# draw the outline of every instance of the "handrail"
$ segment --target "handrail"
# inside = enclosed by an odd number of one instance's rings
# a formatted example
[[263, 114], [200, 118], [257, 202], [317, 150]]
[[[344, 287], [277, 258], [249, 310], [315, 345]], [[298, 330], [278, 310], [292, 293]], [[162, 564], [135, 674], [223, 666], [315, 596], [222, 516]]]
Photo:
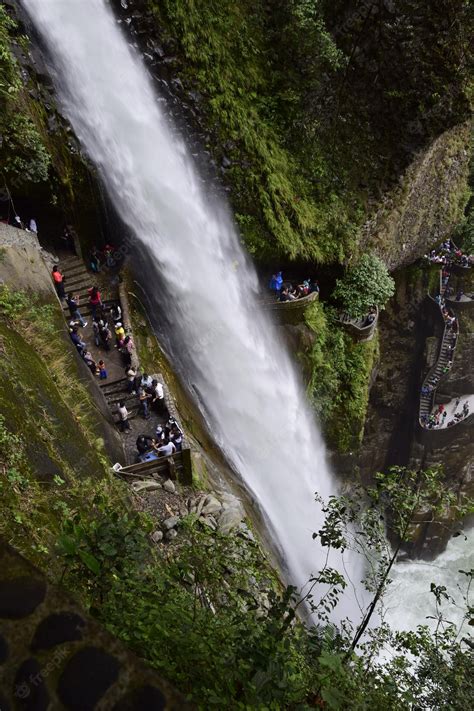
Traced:
[[369, 324], [365, 326], [361, 325], [365, 320], [367, 316], [359, 319], [351, 318], [347, 312], [342, 313], [339, 315], [338, 322], [350, 332], [352, 332], [355, 336], [361, 340], [369, 340], [375, 331], [378, 324], [379, 312], [378, 306], [375, 306], [376, 312], [374, 320]]
[[319, 292], [314, 291], [302, 297], [293, 300], [285, 301], [265, 301], [261, 302], [264, 309], [273, 310], [273, 309], [284, 310], [296, 309], [302, 304], [306, 304], [319, 299]]
[[[439, 366], [440, 361], [447, 344], [448, 338], [455, 334], [448, 333], [448, 328], [442, 312], [443, 307], [441, 301], [448, 286], [449, 280], [451, 274], [450, 272], [447, 281], [443, 285], [442, 278], [442, 273], [443, 269], [440, 269], [440, 300], [439, 302], [428, 293], [428, 298], [438, 305], [438, 313], [443, 320], [444, 328], [437, 357], [435, 362], [428, 372], [423, 380], [422, 389], [429, 384], [431, 379], [434, 375]], [[438, 375], [438, 381], [429, 394], [424, 394], [420, 391], [418, 420], [419, 424], [422, 429], [430, 429], [427, 423], [423, 422], [421, 409], [423, 404], [428, 406], [428, 411], [430, 415], [434, 405], [435, 394], [440, 382], [448, 373]], [[453, 361], [459, 335], [459, 324], [456, 318], [456, 340], [453, 348], [451, 361]]]

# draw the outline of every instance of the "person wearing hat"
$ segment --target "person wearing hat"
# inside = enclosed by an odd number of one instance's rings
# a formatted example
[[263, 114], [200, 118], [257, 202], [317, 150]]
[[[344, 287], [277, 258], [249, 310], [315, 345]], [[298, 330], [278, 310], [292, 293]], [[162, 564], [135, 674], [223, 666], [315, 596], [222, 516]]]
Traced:
[[121, 321], [117, 322], [115, 326], [115, 330], [117, 345], [119, 346], [123, 345], [123, 341], [125, 340], [125, 331], [121, 322], [119, 322]]
[[135, 385], [136, 370], [130, 365], [125, 368], [125, 373], [127, 380], [127, 390], [129, 394], [136, 394]]

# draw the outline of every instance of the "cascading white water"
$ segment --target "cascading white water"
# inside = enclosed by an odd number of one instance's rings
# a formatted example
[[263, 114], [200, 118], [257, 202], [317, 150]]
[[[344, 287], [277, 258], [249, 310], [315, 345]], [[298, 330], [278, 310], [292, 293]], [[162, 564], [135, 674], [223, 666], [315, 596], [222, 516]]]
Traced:
[[467, 609], [465, 598], [468, 586], [468, 579], [461, 571], [471, 571], [474, 567], [474, 527], [465, 534], [450, 540], [445, 551], [432, 561], [415, 560], [397, 563], [391, 571], [392, 584], [388, 589], [384, 601], [387, 612], [385, 619], [394, 630], [414, 630], [419, 625], [427, 625], [433, 629], [437, 626], [435, 598], [430, 591], [431, 582], [444, 586], [454, 602], [444, 600], [441, 609], [443, 616], [455, 625], [462, 635], [470, 636], [471, 632], [463, 617]]
[[[336, 492], [336, 484], [326, 462], [324, 446], [287, 352], [274, 327], [257, 307], [257, 276], [242, 251], [232, 221], [222, 206], [207, 203], [201, 181], [182, 143], [170, 129], [142, 63], [127, 44], [104, 0], [21, 0], [47, 45], [54, 65], [54, 78], [66, 113], [84, 147], [99, 170], [121, 216], [136, 234], [133, 250], [142, 250], [159, 271], [172, 298], [165, 307], [180, 336], [170, 343], [173, 357], [186, 365], [198, 390], [218, 441], [263, 512], [272, 541], [284, 559], [289, 581], [301, 587], [323, 562], [325, 553], [312, 539], [320, 515], [313, 496], [316, 490], [324, 497]], [[347, 597], [342, 612], [356, 618], [354, 602]], [[359, 563], [347, 561], [356, 583], [360, 578]]]

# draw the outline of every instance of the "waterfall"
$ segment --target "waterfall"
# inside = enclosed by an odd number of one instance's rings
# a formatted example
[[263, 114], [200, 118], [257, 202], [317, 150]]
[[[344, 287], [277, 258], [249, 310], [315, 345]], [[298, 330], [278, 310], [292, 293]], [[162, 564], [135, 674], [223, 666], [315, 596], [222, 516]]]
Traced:
[[[96, 165], [120, 215], [133, 233], [131, 249], [150, 265], [146, 288], [152, 302], [164, 305], [172, 329], [169, 348], [174, 361], [183, 367], [196, 387], [215, 438], [261, 511], [272, 546], [283, 560], [286, 579], [300, 588], [323, 565], [326, 553], [311, 536], [322, 520], [313, 496], [316, 491], [326, 498], [338, 489], [327, 463], [324, 446], [286, 347], [271, 322], [258, 308], [258, 284], [254, 268], [244, 253], [226, 207], [205, 196], [202, 181], [181, 139], [164, 114], [160, 97], [156, 95], [141, 60], [123, 37], [105, 0], [21, 0], [46, 44], [52, 65], [52, 74], [63, 108], [86, 152]], [[343, 562], [357, 586], [361, 575], [359, 563], [352, 559]], [[356, 602], [347, 595], [340, 613], [356, 619]]]

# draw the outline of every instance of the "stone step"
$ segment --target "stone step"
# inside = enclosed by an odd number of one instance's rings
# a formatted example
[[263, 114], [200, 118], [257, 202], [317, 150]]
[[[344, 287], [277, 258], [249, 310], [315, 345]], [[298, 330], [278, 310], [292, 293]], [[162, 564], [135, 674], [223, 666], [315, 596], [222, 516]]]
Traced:
[[[84, 316], [89, 315], [90, 316], [92, 312], [88, 304], [88, 301], [84, 301], [79, 304], [79, 309], [80, 313]], [[108, 299], [104, 301], [106, 312], [113, 304], [118, 302], [118, 299]], [[67, 317], [69, 314], [69, 310], [68, 306], [63, 304], [63, 311]], [[113, 331], [112, 324], [108, 324], [111, 326], [111, 330]]]
[[65, 273], [63, 274], [72, 276], [84, 272], [89, 273], [86, 267], [83, 262], [79, 262], [76, 264], [64, 265], [63, 263], [59, 263], [60, 269]]
[[[68, 286], [77, 285], [81, 285], [90, 288], [91, 280], [89, 273], [87, 272], [70, 275], [67, 271], [64, 274]], [[73, 287], [77, 289], [77, 286]]]
[[75, 258], [70, 257], [72, 258], [61, 258], [58, 263], [59, 264], [63, 266], [65, 268], [74, 268], [77, 266], [81, 266], [85, 267], [86, 266], [83, 260], [78, 257], [73, 257]]
[[101, 383], [100, 386], [105, 395], [109, 392], [109, 390], [116, 387], [117, 386], [121, 385], [122, 387], [126, 387], [127, 379], [128, 378], [124, 377], [115, 380]]

